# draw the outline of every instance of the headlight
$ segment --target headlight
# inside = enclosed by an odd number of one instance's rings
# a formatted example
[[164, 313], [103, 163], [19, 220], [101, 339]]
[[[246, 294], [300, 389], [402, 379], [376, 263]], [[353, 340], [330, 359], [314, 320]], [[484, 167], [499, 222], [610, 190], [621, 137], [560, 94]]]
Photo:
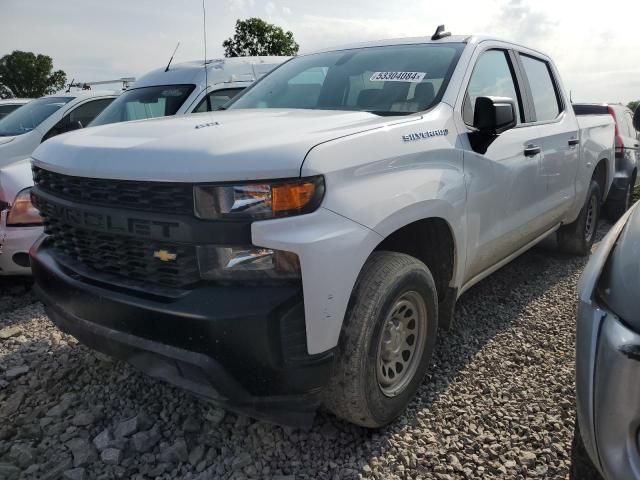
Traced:
[[267, 279], [293, 280], [300, 277], [300, 265], [298, 257], [295, 253], [250, 246], [244, 247], [233, 247], [199, 246], [197, 250], [199, 269], [202, 278], [208, 280], [226, 280], [241, 281]]
[[324, 181], [322, 176], [285, 181], [279, 181], [230, 185], [210, 185], [196, 186], [194, 190], [196, 216], [203, 219], [266, 219], [308, 213], [318, 208], [324, 195]]
[[21, 227], [42, 225], [42, 219], [37, 209], [33, 206], [30, 195], [31, 187], [21, 190], [16, 197], [14, 202], [9, 211], [7, 218], [7, 226], [14, 227]]

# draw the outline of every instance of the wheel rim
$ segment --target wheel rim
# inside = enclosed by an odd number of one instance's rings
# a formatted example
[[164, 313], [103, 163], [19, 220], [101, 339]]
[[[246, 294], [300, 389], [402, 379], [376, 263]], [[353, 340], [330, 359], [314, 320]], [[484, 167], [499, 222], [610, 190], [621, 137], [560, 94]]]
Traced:
[[597, 218], [597, 214], [598, 200], [595, 195], [590, 198], [587, 212], [585, 226], [585, 238], [587, 242], [590, 242], [593, 237], [595, 230]]
[[379, 342], [377, 357], [377, 378], [379, 386], [384, 395], [392, 397], [401, 393], [412, 380], [422, 358], [427, 332], [427, 310], [423, 297], [415, 291], [410, 291], [401, 295], [393, 305], [384, 323]]

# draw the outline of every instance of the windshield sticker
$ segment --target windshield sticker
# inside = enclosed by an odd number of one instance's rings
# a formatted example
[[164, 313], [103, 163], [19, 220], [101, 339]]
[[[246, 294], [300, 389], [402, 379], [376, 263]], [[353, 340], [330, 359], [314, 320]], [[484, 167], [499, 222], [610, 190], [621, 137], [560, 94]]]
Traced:
[[166, 89], [161, 92], [161, 96], [166, 97], [179, 97], [183, 95], [184, 91], [180, 89]]
[[426, 72], [374, 72], [369, 81], [388, 81], [403, 82], [420, 83], [426, 77]]

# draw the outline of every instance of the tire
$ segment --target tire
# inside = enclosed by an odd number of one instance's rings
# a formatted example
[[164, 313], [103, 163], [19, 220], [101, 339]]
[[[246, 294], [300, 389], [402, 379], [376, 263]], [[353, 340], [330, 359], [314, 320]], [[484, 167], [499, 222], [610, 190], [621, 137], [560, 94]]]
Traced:
[[600, 214], [601, 192], [599, 185], [595, 180], [592, 180], [589, 187], [585, 203], [576, 221], [568, 225], [561, 227], [558, 233], [558, 243], [561, 250], [567, 253], [580, 256], [585, 256], [589, 255], [596, 235]]
[[608, 200], [605, 205], [605, 212], [608, 219], [614, 223], [623, 216], [625, 212], [629, 209], [632, 203], [633, 193], [633, 185], [635, 182], [633, 179], [627, 184], [624, 196], [623, 198], [614, 200], [612, 199]]
[[435, 284], [429, 269], [416, 258], [400, 253], [380, 251], [374, 252], [364, 265], [353, 291], [338, 347], [332, 374], [324, 394], [324, 406], [338, 417], [358, 425], [371, 428], [378, 428], [388, 424], [398, 417], [410, 402], [423, 379], [430, 362], [436, 341], [438, 322], [438, 302]]
[[584, 445], [580, 432], [577, 420], [575, 421], [574, 434], [571, 450], [571, 462], [569, 480], [603, 480], [603, 478], [591, 460]]

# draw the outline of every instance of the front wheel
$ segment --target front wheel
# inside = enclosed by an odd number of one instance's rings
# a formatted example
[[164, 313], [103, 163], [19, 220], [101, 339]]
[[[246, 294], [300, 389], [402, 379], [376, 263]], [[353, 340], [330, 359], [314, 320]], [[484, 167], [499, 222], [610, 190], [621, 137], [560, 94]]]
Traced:
[[601, 194], [599, 184], [594, 180], [592, 180], [589, 187], [585, 203], [576, 221], [568, 225], [561, 227], [558, 233], [558, 243], [561, 250], [568, 253], [581, 256], [585, 256], [589, 255], [596, 236], [600, 213]]
[[337, 416], [351, 422], [365, 427], [378, 428], [391, 422], [402, 413], [420, 385], [430, 362], [437, 334], [438, 301], [434, 280], [428, 268], [416, 258], [404, 254], [382, 251], [373, 253], [364, 266], [354, 289], [339, 344], [333, 373], [324, 395], [324, 405]]

